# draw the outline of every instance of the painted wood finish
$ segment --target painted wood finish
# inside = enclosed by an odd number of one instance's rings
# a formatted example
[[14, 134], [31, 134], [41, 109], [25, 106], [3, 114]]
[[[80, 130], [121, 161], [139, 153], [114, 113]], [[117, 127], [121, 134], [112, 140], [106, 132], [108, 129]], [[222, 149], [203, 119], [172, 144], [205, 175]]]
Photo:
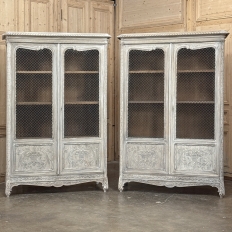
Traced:
[[[109, 34], [97, 34], [53, 33], [9, 32], [3, 35], [7, 43], [7, 154], [6, 195], [9, 196], [13, 186], [22, 185], [61, 186], [94, 181], [102, 183], [104, 191], [108, 190], [107, 168], [107, 49]], [[31, 117], [25, 122], [27, 108]], [[91, 91], [88, 81], [94, 84]], [[84, 124], [89, 117], [92, 123]], [[31, 56], [32, 62], [26, 60], [27, 56]], [[34, 130], [29, 130], [32, 122]], [[33, 89], [35, 84], [40, 91]], [[90, 115], [95, 113], [96, 120]], [[30, 118], [35, 118], [31, 123]], [[46, 115], [43, 122], [43, 114]], [[76, 87], [73, 93], [73, 86]], [[43, 113], [38, 117], [39, 112]]]
[[[232, 145], [231, 147], [232, 134], [231, 123], [232, 125], [231, 108], [231, 82], [232, 68], [230, 59], [232, 52], [231, 48], [232, 42], [231, 38], [232, 26], [232, 2], [229, 0], [209, 0], [203, 1], [199, 0], [177, 1], [155, 1], [146, 1], [134, 0], [132, 5], [125, 6], [127, 1], [117, 0], [116, 13], [116, 35], [119, 35], [123, 33], [133, 33], [172, 32], [211, 31], [225, 30], [230, 33], [226, 39], [225, 46], [225, 64], [224, 87], [224, 166], [225, 176], [232, 177]], [[116, 112], [119, 112], [119, 99], [117, 95], [119, 91], [119, 66], [118, 41], [116, 41], [116, 63], [115, 62], [116, 78]], [[147, 12], [156, 11], [157, 7], [163, 8], [161, 19], [158, 14], [153, 14], [148, 16], [144, 15]], [[138, 12], [140, 21], [138, 20], [135, 24], [132, 20], [135, 16], [132, 12]], [[120, 124], [119, 123], [119, 114], [116, 114], [116, 125]], [[119, 146], [116, 138], [116, 148], [117, 155]], [[119, 138], [119, 132], [116, 126], [116, 137]], [[175, 20], [181, 15], [183, 16], [183, 20]], [[172, 17], [169, 18], [169, 8], [172, 13]], [[145, 10], [140, 15], [141, 6]], [[126, 18], [127, 22], [122, 21]], [[175, 3], [177, 7], [173, 7]]]
[[[123, 34], [119, 36], [121, 47], [120, 99], [120, 167], [119, 188], [121, 192], [125, 183], [131, 181], [171, 187], [179, 187], [209, 185], [217, 188], [221, 197], [225, 194], [223, 174], [223, 103], [224, 42], [228, 33], [224, 31], [211, 32], [171, 33], [149, 33]], [[149, 89], [153, 85], [153, 92]]]
[[[44, 0], [0, 0], [0, 31], [43, 32], [59, 32], [82, 33], [106, 33], [114, 37], [114, 9], [113, 2], [109, 0]], [[5, 138], [6, 135], [5, 130], [6, 126], [5, 121], [6, 108], [5, 110], [6, 94], [5, 84], [6, 78], [5, 49], [5, 41], [0, 42], [0, 54], [1, 58], [0, 65], [0, 96], [0, 113], [1, 117], [0, 128], [0, 142], [1, 146], [0, 155], [0, 182], [4, 182], [5, 178], [6, 143]], [[114, 160], [115, 153], [114, 138], [114, 73], [114, 40], [110, 39], [108, 47], [108, 95], [108, 160], [110, 161]], [[97, 13], [95, 13], [96, 18], [92, 19], [91, 12], [93, 12], [97, 5]], [[101, 26], [96, 25], [101, 22]], [[103, 7], [101, 12], [101, 6]]]

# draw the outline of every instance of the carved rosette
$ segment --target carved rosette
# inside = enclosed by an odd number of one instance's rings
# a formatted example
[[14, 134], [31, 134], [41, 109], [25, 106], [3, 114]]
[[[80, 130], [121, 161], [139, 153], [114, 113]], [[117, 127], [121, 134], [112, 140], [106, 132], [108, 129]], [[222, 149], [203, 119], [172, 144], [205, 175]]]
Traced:
[[192, 146], [176, 145], [175, 150], [175, 170], [180, 171], [207, 171], [211, 172], [214, 171], [215, 173], [215, 147], [211, 146]]
[[28, 172], [49, 171], [53, 171], [54, 169], [54, 159], [53, 148], [51, 145], [47, 146], [43, 145], [40, 146], [36, 145], [16, 145], [15, 148], [15, 171], [18, 172]]
[[127, 147], [127, 156], [126, 167], [129, 169], [133, 169], [154, 170], [164, 170], [164, 145], [157, 145], [151, 144], [153, 145], [145, 144], [129, 144], [128, 142]]
[[96, 169], [100, 167], [99, 158], [99, 144], [77, 144], [73, 145], [67, 144], [65, 146], [64, 144], [63, 155], [63, 169], [66, 170], [77, 170], [92, 169]]

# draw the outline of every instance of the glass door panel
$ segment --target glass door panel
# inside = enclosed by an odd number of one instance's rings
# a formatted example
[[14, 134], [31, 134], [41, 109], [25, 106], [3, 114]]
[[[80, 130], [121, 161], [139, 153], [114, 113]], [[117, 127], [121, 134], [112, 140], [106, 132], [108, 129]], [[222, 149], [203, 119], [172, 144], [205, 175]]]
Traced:
[[31, 50], [22, 48], [18, 48], [16, 52], [16, 138], [52, 138], [52, 51], [48, 49], [35, 50]]
[[64, 86], [64, 138], [75, 137], [99, 137], [99, 50], [77, 51], [72, 49], [68, 49], [65, 53], [65, 63]]
[[128, 91], [128, 137], [153, 138], [164, 138], [164, 51], [161, 49], [157, 49], [151, 51], [131, 50], [129, 54], [129, 68]]
[[194, 50], [183, 48], [179, 50], [177, 57], [177, 87], [176, 120], [176, 138], [201, 139], [214, 139], [215, 94], [215, 48], [206, 48]]

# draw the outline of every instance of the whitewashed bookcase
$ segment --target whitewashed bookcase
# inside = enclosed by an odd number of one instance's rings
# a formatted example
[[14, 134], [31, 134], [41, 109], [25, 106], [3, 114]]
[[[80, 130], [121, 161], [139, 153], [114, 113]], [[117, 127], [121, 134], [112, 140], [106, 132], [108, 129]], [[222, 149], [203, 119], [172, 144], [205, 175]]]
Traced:
[[102, 183], [104, 191], [108, 189], [107, 166], [107, 50], [109, 35], [105, 34], [44, 33], [22, 32], [8, 32], [2, 36], [7, 42], [7, 162], [6, 185], [6, 196], [10, 195], [12, 187], [20, 185], [61, 186], [95, 181]]
[[223, 85], [224, 45], [225, 37], [229, 34], [225, 31], [209, 32], [169, 33], [124, 34], [119, 36], [121, 47], [120, 96], [120, 167], [119, 188], [121, 192], [126, 182], [137, 182], [170, 187], [178, 187], [208, 185], [218, 188], [220, 197], [225, 194], [223, 172]]

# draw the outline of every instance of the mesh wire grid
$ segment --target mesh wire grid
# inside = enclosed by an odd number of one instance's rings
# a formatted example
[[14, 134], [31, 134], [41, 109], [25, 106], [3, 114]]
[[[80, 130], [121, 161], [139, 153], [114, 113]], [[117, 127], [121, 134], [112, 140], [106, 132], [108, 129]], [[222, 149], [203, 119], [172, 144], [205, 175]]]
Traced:
[[16, 138], [27, 138], [31, 137], [52, 138], [52, 54], [51, 50], [47, 49], [37, 50], [39, 51], [20, 48], [16, 52]]
[[128, 137], [160, 138], [164, 138], [164, 51], [160, 49], [149, 51], [131, 50], [129, 54], [129, 69], [128, 92]]
[[65, 106], [64, 111], [64, 137], [78, 137], [82, 136], [95, 137], [99, 136], [99, 50], [78, 51], [69, 49], [65, 53], [65, 64], [64, 97]]
[[179, 50], [177, 58], [177, 95], [176, 118], [176, 138], [203, 139], [214, 139], [214, 126], [215, 104], [215, 50], [212, 48], [207, 48], [195, 50], [191, 50], [184, 48]]
[[65, 71], [98, 71], [99, 69], [99, 52], [100, 51], [96, 50], [78, 51], [71, 49], [69, 49], [65, 51]]

